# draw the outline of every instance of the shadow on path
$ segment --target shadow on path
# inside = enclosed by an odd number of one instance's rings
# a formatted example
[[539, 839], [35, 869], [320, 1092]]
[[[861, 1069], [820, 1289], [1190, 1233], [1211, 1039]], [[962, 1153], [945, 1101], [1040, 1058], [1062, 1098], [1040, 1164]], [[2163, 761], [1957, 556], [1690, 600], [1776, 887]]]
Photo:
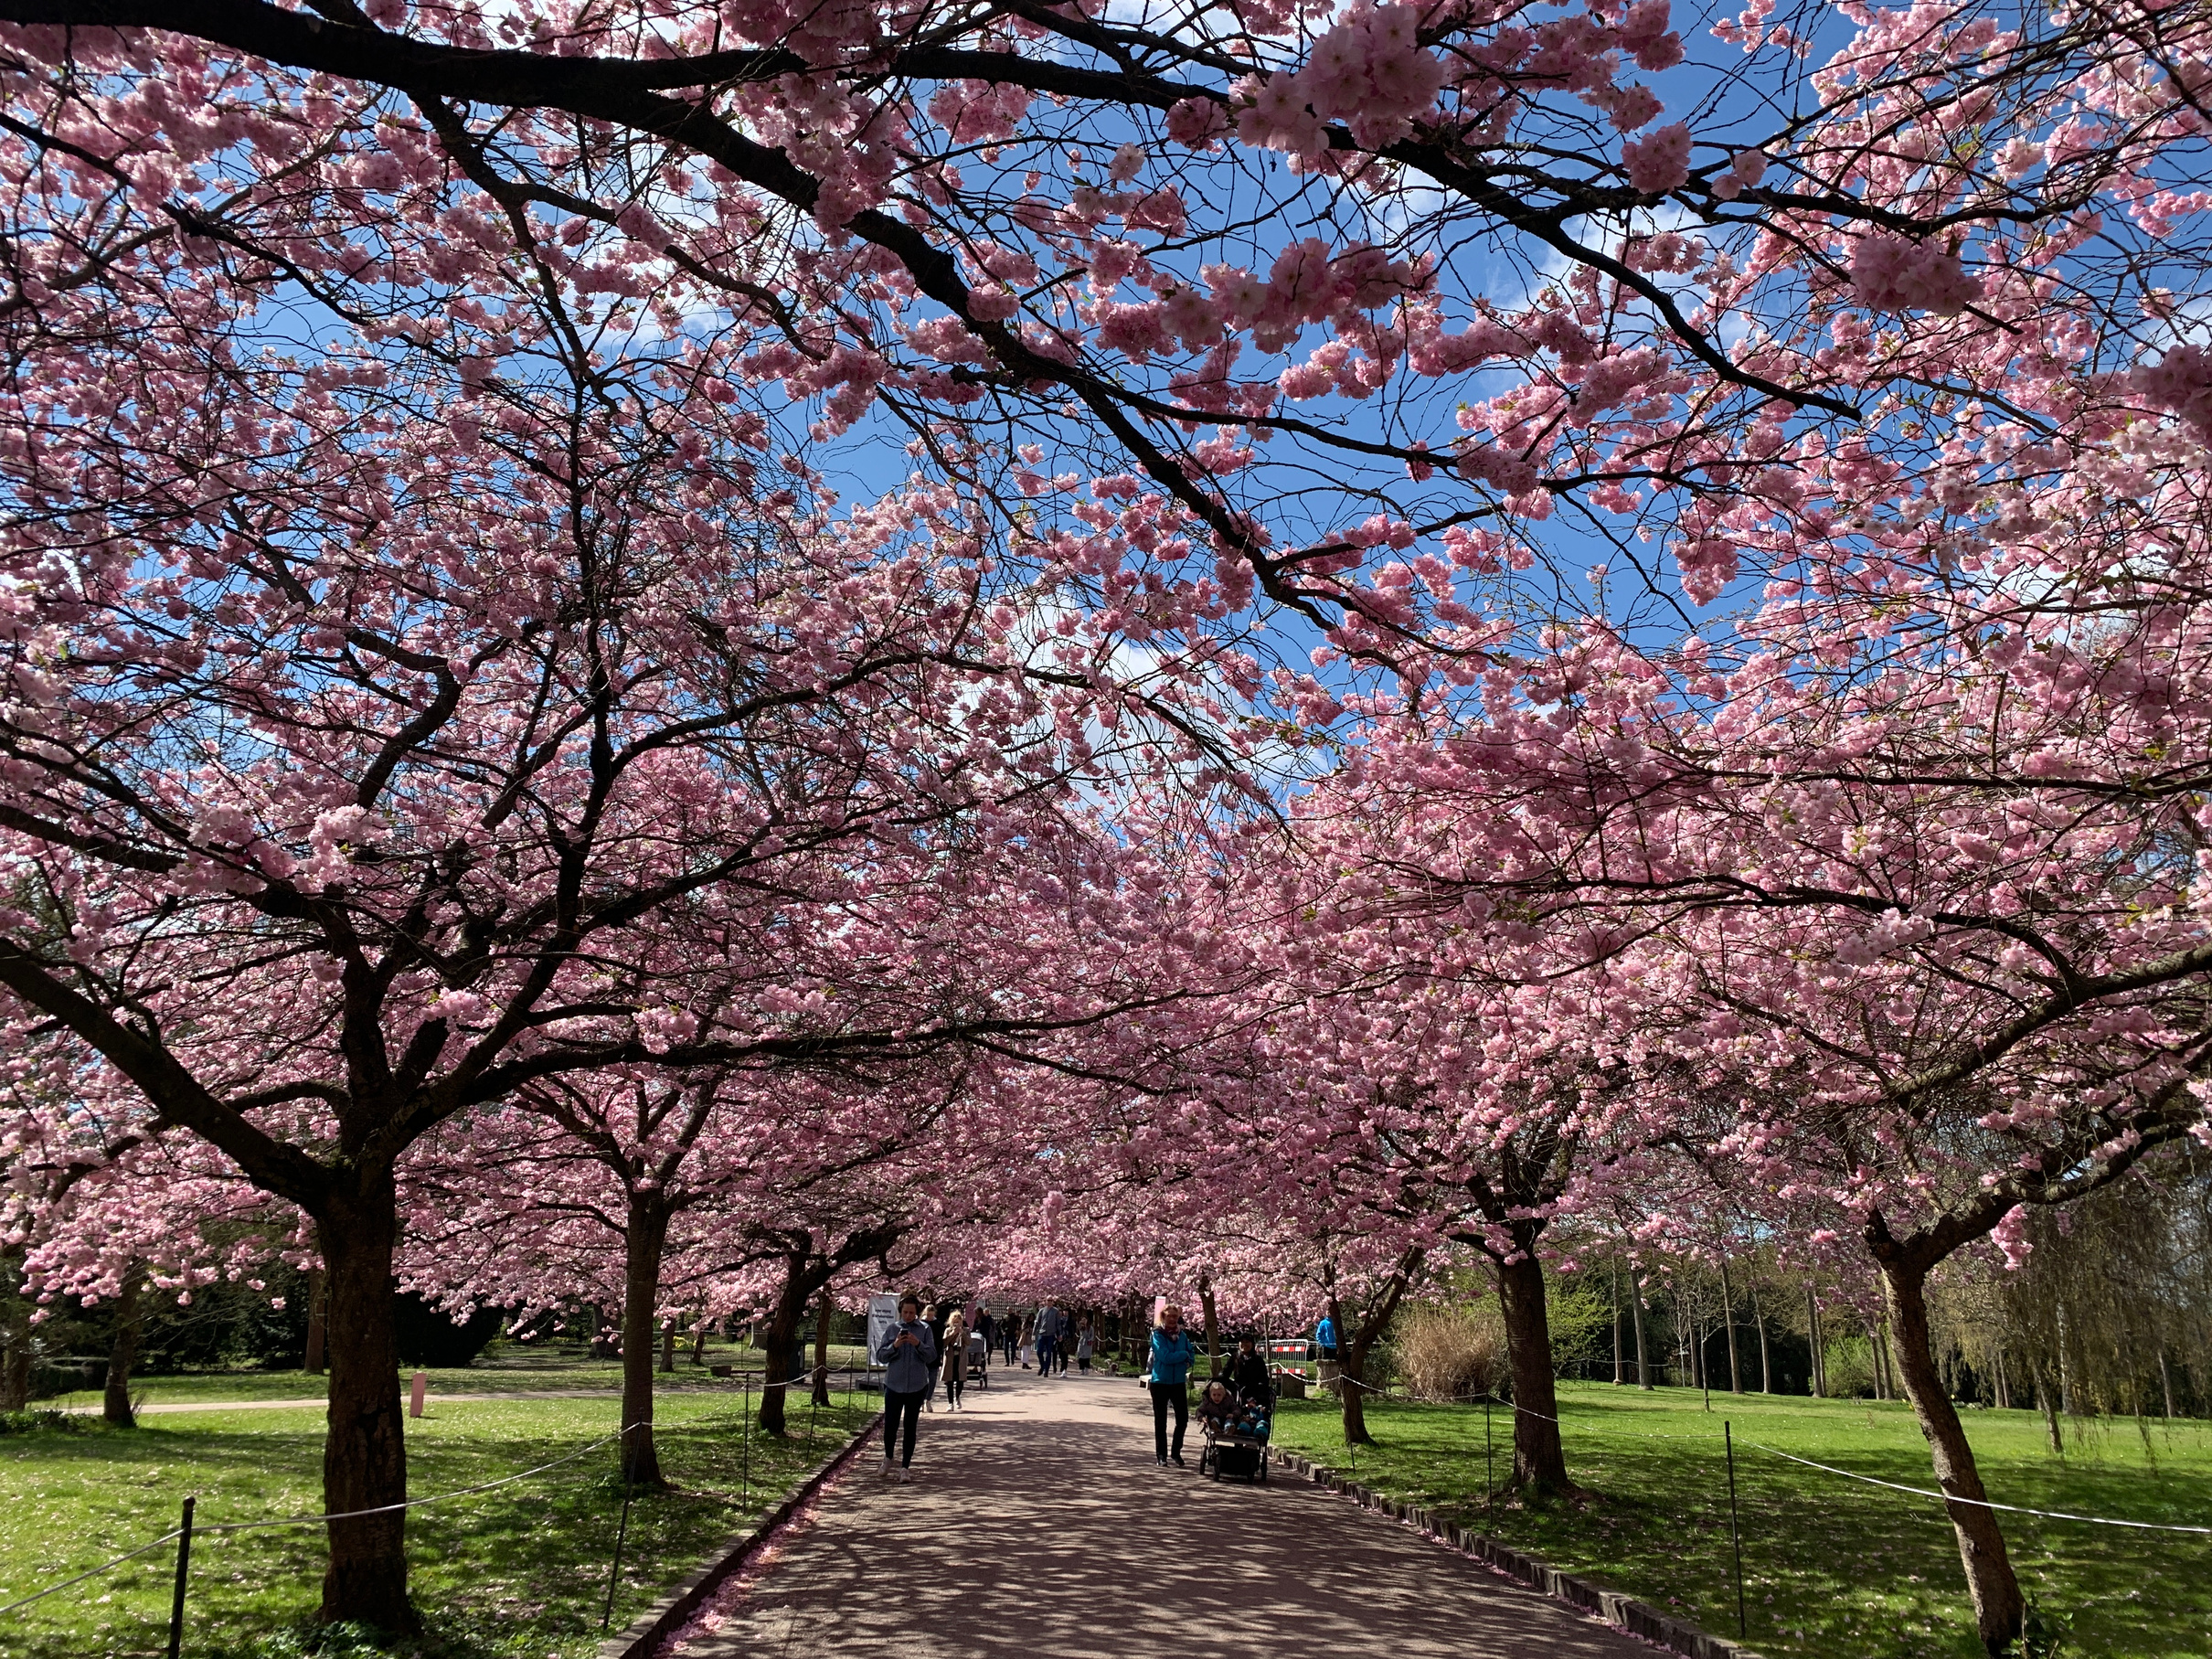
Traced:
[[884, 1481], [877, 1445], [718, 1631], [682, 1646], [683, 1659], [815, 1659], [872, 1650], [920, 1657], [1111, 1654], [1114, 1659], [1180, 1659], [1196, 1651], [1257, 1656], [1281, 1647], [1447, 1659], [1648, 1659], [1653, 1649], [1549, 1600], [1513, 1585], [1402, 1526], [1275, 1472], [1271, 1484], [1251, 1487], [1197, 1477], [1195, 1422], [1187, 1471], [1153, 1466], [1149, 1405], [1135, 1383], [999, 1373], [994, 1392], [970, 1391], [968, 1410], [924, 1414], [912, 1483]]

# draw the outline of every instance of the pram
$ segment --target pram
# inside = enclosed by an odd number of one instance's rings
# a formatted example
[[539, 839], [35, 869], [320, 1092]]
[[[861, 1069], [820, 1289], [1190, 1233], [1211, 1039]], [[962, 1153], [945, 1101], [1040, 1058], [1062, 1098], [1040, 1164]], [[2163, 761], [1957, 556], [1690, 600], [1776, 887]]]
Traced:
[[987, 1390], [990, 1385], [988, 1364], [988, 1344], [980, 1332], [971, 1332], [967, 1336], [965, 1359], [966, 1377], [969, 1382], [978, 1382]]
[[1205, 1443], [1199, 1461], [1199, 1473], [1218, 1481], [1227, 1478], [1267, 1484], [1272, 1402], [1251, 1395], [1234, 1396], [1226, 1414], [1218, 1419], [1201, 1409], [1200, 1420]]

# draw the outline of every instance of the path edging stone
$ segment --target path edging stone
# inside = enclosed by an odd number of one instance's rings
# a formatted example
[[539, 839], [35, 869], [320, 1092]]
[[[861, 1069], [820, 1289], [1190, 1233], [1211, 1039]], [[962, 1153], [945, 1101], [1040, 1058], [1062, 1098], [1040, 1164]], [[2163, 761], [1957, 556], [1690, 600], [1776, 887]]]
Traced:
[[661, 1642], [683, 1626], [715, 1590], [855, 1456], [879, 1430], [882, 1419], [880, 1411], [854, 1433], [847, 1445], [830, 1458], [800, 1486], [750, 1528], [729, 1538], [699, 1567], [648, 1608], [623, 1632], [601, 1639], [597, 1659], [651, 1659]]
[[1423, 1507], [1385, 1498], [1334, 1470], [1278, 1449], [1271, 1453], [1280, 1465], [1320, 1485], [1412, 1526], [1439, 1542], [1489, 1565], [1515, 1581], [1595, 1615], [1605, 1622], [1690, 1659], [1761, 1659], [1752, 1649], [1664, 1613], [1647, 1604], [1554, 1568], [1533, 1556], [1471, 1529], [1439, 1521]]

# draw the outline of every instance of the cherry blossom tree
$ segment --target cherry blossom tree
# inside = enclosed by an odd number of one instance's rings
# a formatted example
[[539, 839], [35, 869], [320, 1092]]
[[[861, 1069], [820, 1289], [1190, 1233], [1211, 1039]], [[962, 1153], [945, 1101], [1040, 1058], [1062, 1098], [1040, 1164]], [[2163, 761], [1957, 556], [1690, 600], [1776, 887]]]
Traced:
[[[917, 1005], [876, 1029], [846, 1024], [815, 989], [787, 986], [715, 1022], [717, 953], [738, 946], [758, 892], [803, 903], [805, 871], [831, 847], [909, 846], [959, 814], [1049, 801], [1083, 739], [1056, 736], [1053, 699], [1090, 697], [1089, 681], [984, 595], [953, 495], [924, 494], [834, 519], [802, 472], [756, 490], [753, 417], [679, 377], [666, 403], [616, 396], [582, 358], [533, 374], [486, 385], [426, 354], [260, 357], [232, 373], [220, 343], [155, 324], [132, 352], [54, 351], [55, 387], [133, 406], [131, 422], [67, 422], [28, 441], [38, 469], [11, 475], [4, 822], [13, 903], [0, 917], [0, 970], [14, 1040], [70, 1069], [96, 1058], [136, 1090], [144, 1134], [183, 1129], [215, 1145], [250, 1182], [312, 1216], [329, 1279], [332, 1378], [325, 1501], [335, 1514], [383, 1507], [405, 1493], [389, 1299], [399, 1163], [411, 1143], [454, 1114], [564, 1074], [620, 1063], [686, 1066], [930, 1049], [949, 1038]], [[325, 1613], [407, 1627], [399, 1516], [334, 1522]], [[14, 403], [16, 434], [49, 404]], [[484, 429], [456, 434], [470, 405], [487, 408]], [[1020, 1025], [970, 1007], [979, 1027]]]
[[[1314, 12], [1254, 0], [1196, 16], [1016, 4], [976, 8], [534, 3], [490, 15], [440, 0], [286, 8], [260, 0], [11, 0], [17, 170], [66, 172], [80, 186], [27, 195], [16, 314], [62, 315], [154, 259], [249, 269], [399, 326], [470, 264], [509, 261], [605, 305], [688, 305], [732, 341], [731, 377], [812, 406], [825, 434], [895, 433], [949, 477], [1008, 480], [1032, 558], [1147, 637], [1200, 626], [1259, 596], [1328, 633], [1331, 648], [1428, 677], [1473, 672], [1521, 622], [1486, 605], [1543, 558], [1555, 502], [1607, 538], [1657, 526], [1691, 599], [1705, 603], [1768, 551], [1753, 526], [1807, 505], [1781, 480], [1875, 453], [1940, 493], [1959, 494], [1983, 410], [2023, 430], [2015, 452], [2073, 444], [2076, 409], [2044, 395], [2052, 366], [2085, 358], [2185, 423], [2203, 416], [2208, 360], [2162, 320], [2201, 264], [2201, 21], [2168, 6], [2061, 15], [1956, 1], [1933, 9], [1756, 5], [1688, 36], [1663, 0], [1605, 3], [1555, 16], [1529, 5], [1369, 5]], [[1335, 699], [1285, 664], [1273, 692], [1303, 716]], [[1550, 574], [1577, 582], [1586, 560], [1561, 555]]]
[[[2206, 19], [2187, 7], [1774, 6], [1686, 36], [1665, 4], [1164, 7], [448, 4], [443, 0], [2, 0], [0, 697], [0, 980], [11, 1050], [63, 1084], [62, 1135], [90, 1169], [182, 1134], [314, 1220], [332, 1295], [331, 1508], [381, 1506], [405, 1492], [388, 1307], [402, 1165], [423, 1137], [511, 1102], [644, 1110], [600, 1172], [642, 1192], [710, 1075], [931, 1063], [956, 1043], [1058, 1080], [978, 1118], [1026, 1164], [984, 1214], [1034, 1218], [1004, 1275], [1044, 1274], [1058, 1214], [1202, 1207], [1237, 1130], [1279, 1154], [1251, 1213], [1279, 1238], [1354, 1239], [1363, 1272], [1460, 1240], [1537, 1301], [1542, 1227], [1579, 1203], [1617, 1203], [1659, 1101], [1728, 1107], [1698, 1150], [1852, 1218], [1907, 1345], [1931, 1264], [2202, 1128], [2206, 483], [2212, 358], [2190, 333], [2204, 295]], [[843, 917], [979, 847], [1026, 868], [970, 972], [922, 962], [861, 994], [819, 971], [733, 991], [727, 966], [779, 909]], [[324, 1612], [407, 1627], [399, 1521], [336, 1523]], [[1219, 1285], [1221, 1265], [1120, 1214], [1091, 1281]], [[2013, 1642], [2019, 1600], [1988, 1512], [1953, 1505], [1984, 1643]], [[1184, 824], [1136, 787], [1254, 795], [1335, 769], [1273, 800], [1289, 831]], [[1947, 1491], [1980, 1495], [1955, 1420], [1915, 1394]], [[1190, 852], [1166, 874], [1124, 867], [1115, 840]], [[1301, 924], [1273, 866], [1345, 935]], [[833, 472], [872, 477], [858, 509], [833, 498]]]

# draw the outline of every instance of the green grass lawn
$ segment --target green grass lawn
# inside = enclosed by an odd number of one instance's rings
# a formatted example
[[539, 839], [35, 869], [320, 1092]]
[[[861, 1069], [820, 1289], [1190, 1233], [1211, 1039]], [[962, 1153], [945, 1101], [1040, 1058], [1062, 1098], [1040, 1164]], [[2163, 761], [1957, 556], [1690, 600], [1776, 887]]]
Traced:
[[[128, 1432], [89, 1421], [79, 1433], [43, 1430], [0, 1438], [0, 1603], [83, 1570], [175, 1526], [182, 1497], [196, 1494], [199, 1526], [319, 1511], [323, 1431], [320, 1408], [152, 1416]], [[622, 1499], [611, 1445], [537, 1478], [410, 1513], [408, 1534], [415, 1599], [440, 1638], [428, 1651], [476, 1659], [581, 1659], [594, 1653]], [[787, 1443], [741, 1432], [743, 1393], [726, 1386], [672, 1393], [658, 1404], [662, 1467], [676, 1490], [636, 1503], [611, 1626], [617, 1630], [718, 1543], [782, 1496], [877, 1408], [867, 1393], [824, 1411], [811, 1448], [809, 1410], [795, 1409]], [[317, 1606], [324, 1532], [309, 1526], [207, 1536], [195, 1539], [185, 1653], [194, 1659], [258, 1659], [294, 1652], [291, 1634]], [[619, 1405], [613, 1398], [436, 1402], [426, 1418], [409, 1423], [410, 1495], [418, 1497], [498, 1479], [549, 1462], [615, 1430]], [[0, 1652], [14, 1659], [115, 1659], [164, 1653], [175, 1552], [167, 1547], [101, 1578], [0, 1619]]]
[[[1721, 1421], [1734, 1423], [1749, 1644], [1776, 1659], [1965, 1659], [1981, 1654], [1951, 1528], [1935, 1503], [1795, 1466], [1754, 1449], [1760, 1444], [1891, 1482], [1932, 1486], [1927, 1448], [1907, 1405], [1716, 1395], [1708, 1416], [1695, 1391], [1562, 1383], [1560, 1417], [1569, 1470], [1590, 1501], [1525, 1507], [1499, 1497], [1484, 1516], [1484, 1416], [1480, 1407], [1370, 1403], [1367, 1424], [1379, 1445], [1357, 1451], [1356, 1479], [1375, 1491], [1412, 1502], [1728, 1636], [1737, 1630]], [[2048, 1611], [2074, 1622], [2064, 1653], [2085, 1659], [2202, 1659], [2212, 1651], [2212, 1539], [2009, 1516], [2001, 1517], [2022, 1584]], [[2132, 1421], [2092, 1425], [2057, 1457], [2033, 1412], [1974, 1410], [1966, 1424], [1993, 1500], [2143, 1521], [2212, 1525], [2212, 1425], [2152, 1422], [2147, 1441]], [[1276, 1443], [1351, 1473], [1333, 1400], [1282, 1403]], [[1510, 1416], [1501, 1409], [1494, 1419], [1500, 1480], [1510, 1467]]]
[[[580, 1346], [535, 1346], [502, 1342], [494, 1345], [469, 1368], [431, 1368], [427, 1375], [431, 1394], [620, 1388], [622, 1369], [618, 1361], [590, 1359]], [[285, 1371], [211, 1371], [148, 1377], [135, 1381], [133, 1388], [149, 1404], [181, 1404], [324, 1398], [326, 1381], [324, 1376]], [[655, 1375], [660, 1389], [694, 1388], [724, 1388], [729, 1384], [711, 1377], [708, 1367], [727, 1364], [759, 1371], [765, 1357], [759, 1349], [718, 1342], [708, 1344], [703, 1364], [692, 1365], [688, 1344], [679, 1348], [675, 1373]], [[101, 1389], [74, 1391], [35, 1402], [38, 1407], [98, 1408], [102, 1400]], [[860, 1348], [833, 1345], [829, 1355], [832, 1367], [864, 1364]]]

